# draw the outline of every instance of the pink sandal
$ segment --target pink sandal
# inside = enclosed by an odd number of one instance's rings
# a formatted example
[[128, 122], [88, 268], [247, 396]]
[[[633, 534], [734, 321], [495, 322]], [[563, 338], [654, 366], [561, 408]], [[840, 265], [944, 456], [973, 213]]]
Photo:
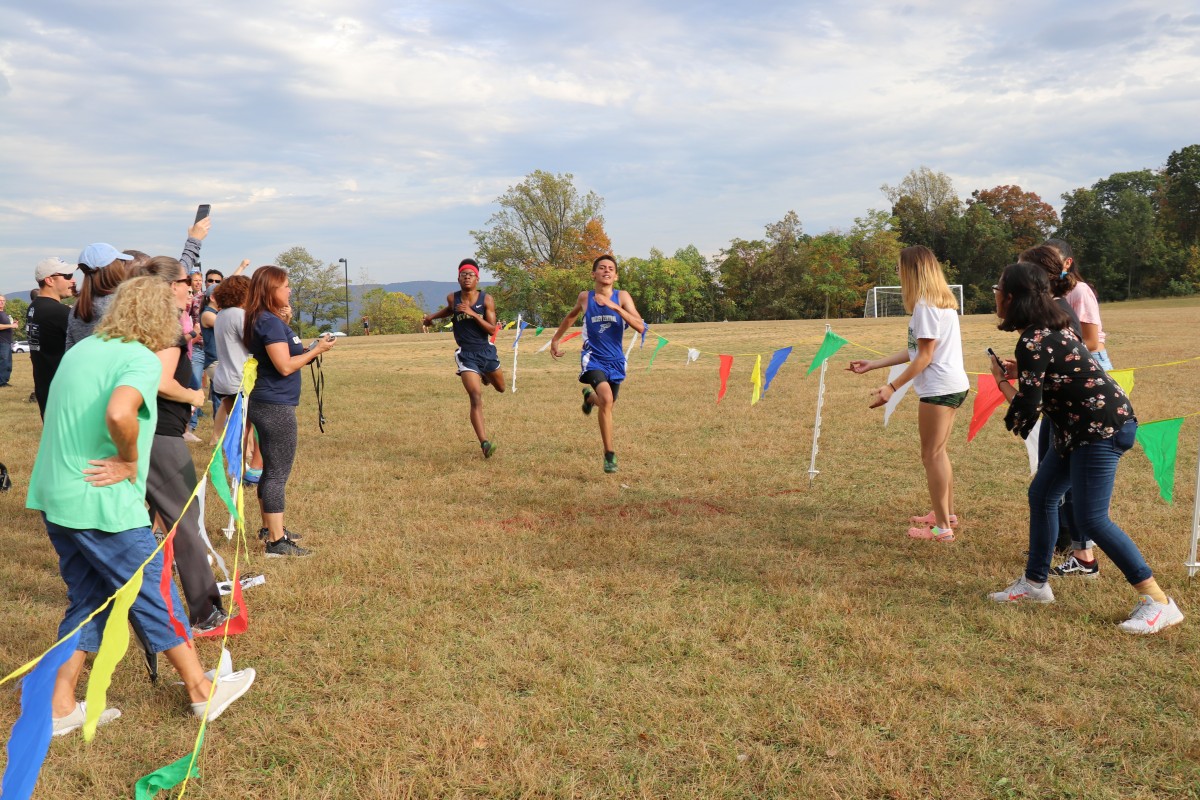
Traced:
[[[936, 524], [936, 519], [935, 512], [931, 511], [923, 516], [914, 516], [909, 519], [914, 524], [929, 526]], [[949, 518], [950, 527], [954, 528], [958, 527], [958, 517], [952, 513]]]
[[946, 529], [941, 529], [934, 526], [928, 527], [916, 527], [908, 529], [908, 536], [913, 539], [930, 540], [947, 543], [955, 541], [955, 536], [952, 530]]

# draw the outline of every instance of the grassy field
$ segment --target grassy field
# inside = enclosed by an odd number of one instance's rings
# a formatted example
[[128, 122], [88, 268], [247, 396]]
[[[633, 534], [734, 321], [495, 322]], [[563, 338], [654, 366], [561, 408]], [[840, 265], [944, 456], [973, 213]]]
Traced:
[[[1183, 426], [1174, 506], [1162, 502], [1140, 447], [1123, 460], [1112, 515], [1139, 543], [1165, 589], [1192, 619], [1162, 635], [1138, 639], [1115, 630], [1137, 599], [1108, 560], [1098, 581], [1056, 583], [1056, 605], [994, 608], [984, 597], [1021, 573], [1027, 532], [1025, 448], [996, 417], [971, 444], [965, 441], [971, 401], [960, 411], [951, 445], [962, 530], [953, 545], [911, 541], [905, 535], [907, 516], [929, 510], [917, 446], [915, 398], [906, 398], [886, 429], [866, 402], [885, 373], [854, 377], [841, 368], [866, 351], [847, 347], [830, 362], [816, 480], [808, 472], [818, 375], [803, 375], [825, 329], [820, 321], [661, 326], [660, 334], [704, 352], [742, 354], [797, 348], [761, 404], [749, 406], [751, 358], [739, 356], [720, 406], [715, 355], [686, 366], [683, 347], [666, 347], [647, 373], [650, 346], [634, 353], [615, 416], [620, 474], [605, 476], [595, 420], [580, 415], [576, 352], [559, 363], [534, 352], [548, 333], [524, 346], [516, 393], [486, 395], [487, 422], [499, 454], [484, 462], [472, 436], [447, 334], [343, 340], [325, 361], [327, 433], [319, 433], [307, 375], [297, 465], [289, 486], [288, 523], [317, 554], [303, 561], [266, 560], [253, 548], [249, 568], [268, 582], [247, 592], [251, 630], [231, 641], [235, 664], [259, 669], [254, 690], [210, 727], [200, 769], [186, 796], [198, 798], [651, 798], [1200, 798], [1200, 589], [1185, 576], [1200, 418]], [[36, 516], [23, 508], [25, 485], [40, 430], [26, 356], [18, 356], [12, 387], [0, 394], [6, 436], [0, 456], [13, 473], [15, 488], [0, 497], [0, 578], [7, 614], [0, 635], [0, 665], [6, 673], [51, 645], [66, 600], [53, 553]], [[131, 797], [135, 779], [189, 752], [197, 729], [176, 686], [150, 686], [132, 652], [117, 673], [108, 698], [126, 714], [87, 746], [76, 736], [52, 743], [36, 798]], [[1109, 304], [1103, 311], [1116, 367], [1140, 367], [1200, 354], [1200, 303]], [[1137, 371], [1134, 407], [1143, 422], [1200, 411], [1200, 363]], [[980, 315], [962, 320], [968, 370], [986, 370], [984, 347], [1010, 353], [1015, 337]], [[905, 320], [836, 320], [834, 330], [856, 343], [890, 353], [903, 345]], [[0, 719], [6, 733], [18, 711], [18, 693], [0, 692]], [[202, 661], [213, 663], [218, 645], [202, 642]], [[210, 506], [209, 529], [222, 528], [225, 519]]]

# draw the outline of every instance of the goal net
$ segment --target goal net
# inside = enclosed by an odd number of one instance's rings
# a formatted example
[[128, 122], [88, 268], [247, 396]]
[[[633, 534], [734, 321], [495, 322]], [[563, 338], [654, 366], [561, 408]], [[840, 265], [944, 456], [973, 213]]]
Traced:
[[[869, 289], [864, 308], [864, 318], [895, 316], [907, 316], [904, 306], [900, 286], [876, 286]], [[949, 286], [956, 296], [960, 315], [963, 313], [963, 286], [958, 284]]]

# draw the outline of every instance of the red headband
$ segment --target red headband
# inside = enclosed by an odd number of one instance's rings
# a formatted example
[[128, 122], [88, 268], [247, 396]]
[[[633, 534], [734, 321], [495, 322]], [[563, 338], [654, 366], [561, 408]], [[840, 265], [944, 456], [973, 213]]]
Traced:
[[461, 273], [464, 270], [470, 270], [474, 272], [478, 277], [479, 273], [479, 270], [477, 266], [473, 264], [468, 263], [460, 266], [458, 271]]

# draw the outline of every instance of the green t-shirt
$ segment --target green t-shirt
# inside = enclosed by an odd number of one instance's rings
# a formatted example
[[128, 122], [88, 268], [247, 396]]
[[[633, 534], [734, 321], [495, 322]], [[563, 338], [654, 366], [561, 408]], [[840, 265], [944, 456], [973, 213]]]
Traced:
[[[140, 343], [94, 337], [85, 338], [66, 353], [50, 387], [41, 441], [30, 479], [26, 507], [42, 511], [51, 522], [69, 528], [118, 532], [150, 525], [145, 502], [147, 474], [157, 415], [156, 397], [162, 371], [161, 363], [155, 354]], [[135, 484], [127, 480], [109, 487], [96, 487], [86, 481], [83, 470], [89, 467], [89, 461], [117, 455], [117, 449], [108, 432], [105, 413], [112, 393], [120, 386], [133, 387], [144, 399], [138, 414], [138, 472]]]

